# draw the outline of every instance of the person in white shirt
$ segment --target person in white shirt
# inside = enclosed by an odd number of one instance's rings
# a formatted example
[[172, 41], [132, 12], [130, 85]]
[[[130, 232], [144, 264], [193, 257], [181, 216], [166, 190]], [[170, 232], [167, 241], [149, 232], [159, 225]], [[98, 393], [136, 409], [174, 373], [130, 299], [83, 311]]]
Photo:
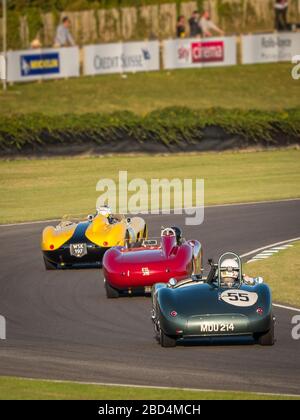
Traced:
[[70, 32], [70, 28], [71, 24], [70, 19], [66, 16], [62, 19], [62, 23], [57, 27], [55, 39], [55, 47], [59, 47], [74, 46], [75, 42]]
[[200, 25], [204, 37], [209, 37], [213, 36], [213, 32], [215, 32], [220, 35], [222, 36], [224, 35], [224, 31], [219, 28], [211, 19], [210, 17], [210, 13], [208, 11], [204, 11], [204, 12], [201, 17], [200, 21]]

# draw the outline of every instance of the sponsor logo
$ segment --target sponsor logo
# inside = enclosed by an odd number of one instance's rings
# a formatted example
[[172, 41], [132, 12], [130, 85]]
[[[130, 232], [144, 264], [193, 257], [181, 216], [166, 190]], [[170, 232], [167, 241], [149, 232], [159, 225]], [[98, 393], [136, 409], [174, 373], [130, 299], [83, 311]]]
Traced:
[[220, 295], [220, 299], [229, 304], [234, 306], [241, 307], [248, 307], [252, 306], [257, 302], [258, 298], [258, 297], [257, 293], [239, 290], [234, 289], [230, 289], [230, 290], [225, 291]]
[[293, 56], [292, 61], [293, 65], [294, 63], [295, 65], [292, 70], [292, 78], [295, 80], [299, 80], [300, 78], [300, 55], [295, 55], [297, 56]]
[[143, 267], [142, 270], [142, 275], [145, 276], [149, 276], [150, 274], [149, 268], [147, 267]]
[[275, 47], [282, 48], [290, 48], [292, 45], [292, 40], [288, 38], [284, 38], [279, 36], [275, 38], [276, 37], [273, 36], [269, 37], [262, 37], [261, 42], [262, 49], [263, 48], [277, 48]]
[[121, 54], [120, 56], [103, 56], [96, 54], [94, 58], [94, 68], [97, 70], [106, 70], [117, 69], [119, 68], [124, 70], [128, 70], [136, 68], [143, 68], [146, 61], [150, 61], [152, 57], [150, 51], [147, 49], [142, 49], [140, 53], [136, 54], [129, 55], [125, 54]]
[[20, 60], [21, 76], [23, 77], [40, 75], [41, 76], [51, 74], [56, 74], [60, 72], [60, 64], [59, 53], [54, 52], [52, 53], [33, 54], [25, 55], [21, 55]]
[[196, 64], [202, 63], [217, 62], [223, 62], [225, 58], [224, 55], [224, 41], [199, 41], [197, 42], [193, 42], [188, 46], [184, 45], [180, 45], [177, 52], [178, 58], [179, 61], [188, 63], [189, 62]]
[[292, 329], [292, 338], [295, 340], [300, 340], [300, 315], [297, 315], [292, 318], [292, 325], [294, 325], [294, 327]]
[[216, 62], [220, 62], [224, 61], [224, 41], [208, 41], [206, 42], [196, 42], [192, 43], [192, 62], [195, 63]]
[[188, 62], [190, 57], [190, 48], [187, 48], [183, 46], [180, 46], [178, 49], [178, 60], [181, 61]]

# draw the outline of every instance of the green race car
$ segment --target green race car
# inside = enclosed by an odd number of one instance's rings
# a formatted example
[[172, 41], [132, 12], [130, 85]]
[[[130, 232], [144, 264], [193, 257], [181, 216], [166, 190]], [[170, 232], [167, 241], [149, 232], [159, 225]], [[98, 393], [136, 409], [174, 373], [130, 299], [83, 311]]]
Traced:
[[152, 290], [152, 320], [154, 324], [156, 337], [162, 347], [175, 347], [178, 340], [189, 339], [250, 336], [261, 345], [273, 345], [275, 341], [274, 336], [274, 328], [275, 320], [272, 310], [272, 301], [270, 288], [264, 283], [262, 278], [251, 278], [242, 274], [242, 264], [240, 258], [233, 252], [222, 254], [217, 265], [210, 261], [211, 268], [207, 277], [196, 275], [178, 282], [173, 277], [167, 284], [157, 283]]

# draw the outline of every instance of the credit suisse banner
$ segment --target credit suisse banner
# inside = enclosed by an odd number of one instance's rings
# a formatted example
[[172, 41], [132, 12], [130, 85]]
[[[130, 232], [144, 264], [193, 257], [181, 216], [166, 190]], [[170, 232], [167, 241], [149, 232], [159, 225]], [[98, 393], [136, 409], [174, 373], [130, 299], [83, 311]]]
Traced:
[[44, 79], [53, 79], [71, 77], [78, 77], [80, 72], [79, 49], [78, 47], [68, 47], [70, 48], [48, 49], [40, 49], [17, 51], [11, 51], [7, 53], [7, 80], [12, 82], [17, 81], [28, 81]]
[[204, 67], [218, 66], [235, 65], [237, 62], [236, 37], [223, 37], [221, 38], [189, 39], [167, 40], [163, 42], [163, 60], [165, 69]]
[[91, 45], [84, 47], [84, 75], [91, 75], [115, 73], [129, 72], [152, 71], [159, 70], [160, 66], [159, 51], [159, 41], [151, 41], [147, 42], [140, 42], [118, 43]]
[[242, 36], [242, 63], [245, 64], [270, 62], [291, 61], [292, 57], [300, 53], [300, 33], [282, 33], [278, 34], [263, 34]]

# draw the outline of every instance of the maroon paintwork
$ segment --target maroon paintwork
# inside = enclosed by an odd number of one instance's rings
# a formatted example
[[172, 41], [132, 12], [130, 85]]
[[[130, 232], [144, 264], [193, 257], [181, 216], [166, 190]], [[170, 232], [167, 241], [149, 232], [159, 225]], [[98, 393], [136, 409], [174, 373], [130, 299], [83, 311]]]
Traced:
[[105, 253], [103, 260], [103, 269], [105, 280], [109, 285], [115, 289], [124, 291], [136, 288], [143, 288], [151, 286], [158, 282], [168, 282], [170, 278], [174, 277], [179, 280], [185, 278], [195, 272], [199, 273], [202, 268], [202, 250], [199, 241], [184, 241], [178, 246], [175, 235], [161, 236], [161, 244], [154, 246], [143, 246], [138, 248], [128, 249], [121, 247], [112, 248]]

